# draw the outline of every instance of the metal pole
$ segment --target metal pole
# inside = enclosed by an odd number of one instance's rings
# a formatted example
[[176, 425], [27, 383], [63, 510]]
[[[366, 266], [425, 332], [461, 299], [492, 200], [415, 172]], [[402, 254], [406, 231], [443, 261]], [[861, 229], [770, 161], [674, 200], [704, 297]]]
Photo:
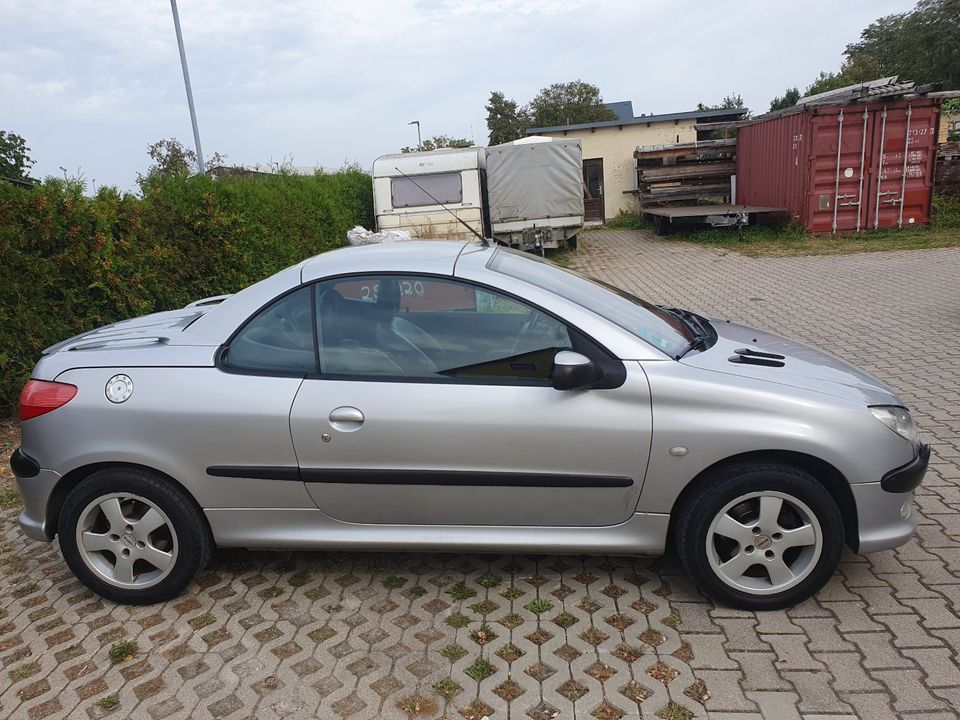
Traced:
[[902, 167], [900, 195], [898, 222], [898, 228], [902, 227], [905, 196], [905, 190], [907, 175], [909, 147], [912, 109], [912, 105], [908, 103], [906, 114], [906, 130], [904, 151]]
[[417, 147], [418, 151], [422, 151], [422, 143], [421, 134], [420, 121], [412, 121], [407, 124], [410, 125], [417, 125], [418, 141], [418, 145]]
[[836, 161], [835, 180], [835, 193], [833, 207], [832, 233], [835, 234], [837, 230], [837, 218], [839, 195], [839, 185], [840, 171], [841, 151], [842, 135], [844, 115], [842, 109], [838, 116], [838, 145]]
[[199, 173], [204, 174], [205, 168], [200, 139], [191, 85], [178, 12], [176, 0], [170, 0], [181, 62], [189, 110], [195, 143]]
[[865, 151], [867, 135], [867, 126], [869, 114], [866, 108], [863, 114], [862, 143], [860, 165], [860, 173], [858, 194], [856, 232], [859, 233], [861, 229], [861, 214], [863, 210], [863, 184], [865, 172]]
[[885, 131], [887, 112], [887, 107], [883, 106], [882, 116], [881, 134], [879, 148], [878, 166], [877, 175], [877, 184], [875, 206], [874, 229], [879, 228], [879, 209], [881, 193], [881, 185], [883, 178]]

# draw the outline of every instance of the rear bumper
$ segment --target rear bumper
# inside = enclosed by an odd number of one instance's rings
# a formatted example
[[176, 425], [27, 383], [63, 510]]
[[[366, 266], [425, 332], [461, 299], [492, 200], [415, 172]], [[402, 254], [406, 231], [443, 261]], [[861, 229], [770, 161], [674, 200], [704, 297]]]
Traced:
[[42, 469], [38, 463], [18, 448], [11, 458], [10, 464], [16, 478], [24, 508], [18, 518], [18, 524], [25, 535], [33, 539], [48, 542], [52, 540], [54, 533], [53, 528], [48, 527], [46, 511], [49, 497], [61, 476], [54, 471]]

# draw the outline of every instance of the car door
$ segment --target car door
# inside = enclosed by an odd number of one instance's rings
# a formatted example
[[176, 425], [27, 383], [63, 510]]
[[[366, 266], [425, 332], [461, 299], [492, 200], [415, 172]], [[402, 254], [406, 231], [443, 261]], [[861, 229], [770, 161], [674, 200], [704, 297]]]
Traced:
[[314, 504], [299, 477], [295, 452], [289, 430], [289, 411], [304, 376], [316, 373], [312, 289], [306, 285], [287, 292], [254, 313], [225, 344], [217, 357], [217, 370], [177, 368], [175, 387], [166, 387], [157, 407], [170, 406], [171, 410], [156, 415], [157, 428], [173, 447], [192, 448], [196, 471], [205, 472], [193, 493], [205, 508], [269, 507], [312, 508]]
[[[649, 452], [651, 423], [649, 387], [639, 364], [624, 365], [578, 331], [556, 318], [504, 293], [446, 277], [383, 274], [321, 281], [315, 288], [320, 374], [301, 383], [289, 420], [303, 480], [317, 505], [332, 518], [360, 523], [549, 526], [603, 526], [625, 521], [636, 507]], [[608, 369], [597, 390], [555, 391], [550, 382], [554, 354], [566, 348], [581, 352]]]

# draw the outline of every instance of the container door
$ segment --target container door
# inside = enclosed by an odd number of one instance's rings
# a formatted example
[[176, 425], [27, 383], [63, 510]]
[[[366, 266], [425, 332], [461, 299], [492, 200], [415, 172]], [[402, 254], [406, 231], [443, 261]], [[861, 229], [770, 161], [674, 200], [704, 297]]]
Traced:
[[584, 222], [597, 221], [601, 222], [605, 219], [603, 193], [603, 162], [602, 158], [583, 160], [584, 217]]
[[857, 231], [867, 226], [869, 158], [872, 131], [871, 114], [864, 106], [850, 106], [842, 109], [829, 108], [819, 112], [812, 118], [811, 178], [807, 225], [808, 229], [818, 232]]
[[927, 224], [929, 220], [937, 137], [938, 111], [934, 103], [922, 102], [917, 104], [902, 103], [892, 106], [879, 106], [873, 113], [874, 138], [868, 198], [867, 228], [885, 228]]

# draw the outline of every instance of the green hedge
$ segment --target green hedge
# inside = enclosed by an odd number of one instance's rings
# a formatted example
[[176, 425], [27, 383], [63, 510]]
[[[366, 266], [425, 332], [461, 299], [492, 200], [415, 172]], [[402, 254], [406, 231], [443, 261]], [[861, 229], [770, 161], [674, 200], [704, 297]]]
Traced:
[[236, 291], [306, 257], [345, 244], [345, 231], [357, 224], [372, 227], [373, 219], [371, 177], [357, 169], [332, 174], [231, 177], [215, 180], [207, 176], [152, 178], [144, 184], [142, 197], [104, 188], [92, 197], [84, 195], [82, 184], [50, 179], [31, 190], [0, 183], [0, 417], [14, 414], [19, 392], [44, 347], [91, 328], [149, 312], [177, 308], [201, 297]]

